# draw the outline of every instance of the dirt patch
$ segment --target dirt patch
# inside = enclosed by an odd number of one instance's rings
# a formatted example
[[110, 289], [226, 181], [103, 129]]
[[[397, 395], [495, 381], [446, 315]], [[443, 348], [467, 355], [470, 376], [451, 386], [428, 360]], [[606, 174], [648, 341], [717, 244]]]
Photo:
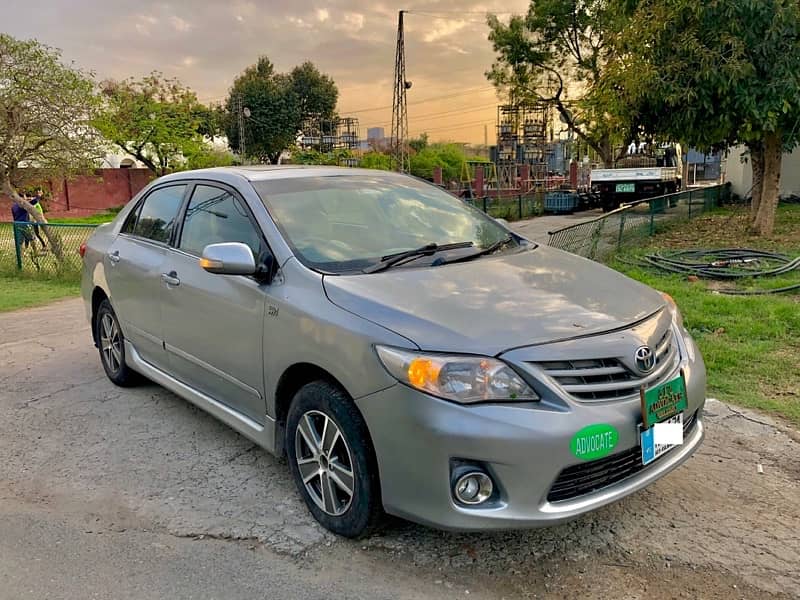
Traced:
[[767, 250], [786, 250], [800, 247], [800, 204], [781, 205], [778, 213], [774, 234], [768, 238], [763, 238], [752, 233], [749, 228], [750, 223], [749, 206], [731, 206], [727, 210], [694, 218], [689, 225], [669, 229], [652, 237], [647, 243], [647, 247], [658, 248], [668, 247], [672, 249], [733, 247], [756, 248]]

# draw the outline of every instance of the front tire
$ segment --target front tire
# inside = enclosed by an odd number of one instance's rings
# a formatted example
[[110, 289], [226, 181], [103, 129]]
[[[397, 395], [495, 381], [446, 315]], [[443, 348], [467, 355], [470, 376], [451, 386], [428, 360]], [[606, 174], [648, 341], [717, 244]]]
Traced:
[[115, 313], [108, 300], [104, 299], [99, 306], [95, 318], [95, 338], [99, 350], [101, 362], [108, 378], [115, 384], [122, 387], [129, 387], [139, 382], [138, 374], [128, 367], [125, 361], [125, 339]]
[[295, 395], [288, 413], [285, 444], [293, 477], [300, 493], [313, 516], [325, 528], [343, 537], [356, 538], [368, 534], [379, 522], [382, 512], [377, 464], [365, 422], [351, 400], [343, 390], [327, 382], [317, 381], [304, 386]]

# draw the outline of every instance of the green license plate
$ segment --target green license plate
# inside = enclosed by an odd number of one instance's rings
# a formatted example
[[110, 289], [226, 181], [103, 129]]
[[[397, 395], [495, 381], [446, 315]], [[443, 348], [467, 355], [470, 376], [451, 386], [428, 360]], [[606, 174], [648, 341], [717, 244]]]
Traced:
[[688, 403], [685, 382], [682, 374], [675, 378], [641, 392], [641, 397], [643, 428], [648, 429], [656, 423], [662, 422], [675, 416], [688, 408]]
[[635, 192], [635, 183], [617, 183], [616, 186], [616, 193], [631, 193]]

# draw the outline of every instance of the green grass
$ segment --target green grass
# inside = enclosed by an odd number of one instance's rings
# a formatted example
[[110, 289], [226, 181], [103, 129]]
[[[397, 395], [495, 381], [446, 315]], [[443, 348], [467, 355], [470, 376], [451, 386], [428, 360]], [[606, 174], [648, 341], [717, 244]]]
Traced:
[[[800, 255], [800, 205], [781, 207], [776, 234], [766, 241], [746, 234], [746, 215], [736, 211], [717, 212], [652, 238], [647, 247], [625, 253], [612, 261], [612, 266], [632, 277], [673, 296], [680, 308], [687, 328], [698, 343], [707, 366], [709, 395], [742, 406], [764, 410], [781, 416], [800, 426], [800, 292], [765, 296], [732, 296], [713, 293], [720, 283], [704, 280], [689, 282], [685, 276], [664, 274], [647, 268], [632, 266], [621, 261], [634, 260], [646, 252], [682, 248], [747, 247], [781, 251], [791, 256]], [[777, 287], [800, 283], [800, 272], [796, 272], [777, 278], [741, 281], [738, 286], [742, 289]]]
[[112, 221], [116, 216], [120, 209], [114, 209], [108, 211], [97, 213], [96, 214], [82, 217], [74, 217], [54, 218], [48, 221], [52, 223], [75, 224], [102, 224]]
[[0, 275], [0, 312], [8, 311], [37, 306], [56, 300], [71, 297], [76, 297], [80, 292], [79, 283], [57, 280], [36, 280], [31, 278]]

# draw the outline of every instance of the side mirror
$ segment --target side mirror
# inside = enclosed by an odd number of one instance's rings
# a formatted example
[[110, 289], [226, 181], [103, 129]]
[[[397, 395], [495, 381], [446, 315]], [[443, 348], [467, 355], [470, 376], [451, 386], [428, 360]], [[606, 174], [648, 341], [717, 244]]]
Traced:
[[509, 230], [511, 229], [511, 225], [510, 224], [506, 219], [502, 218], [496, 218], [495, 220], [499, 223], [505, 228]]
[[253, 275], [256, 271], [255, 259], [249, 246], [239, 242], [229, 242], [223, 243], [211, 244], [205, 247], [199, 262], [200, 266], [209, 273], [232, 275]]

